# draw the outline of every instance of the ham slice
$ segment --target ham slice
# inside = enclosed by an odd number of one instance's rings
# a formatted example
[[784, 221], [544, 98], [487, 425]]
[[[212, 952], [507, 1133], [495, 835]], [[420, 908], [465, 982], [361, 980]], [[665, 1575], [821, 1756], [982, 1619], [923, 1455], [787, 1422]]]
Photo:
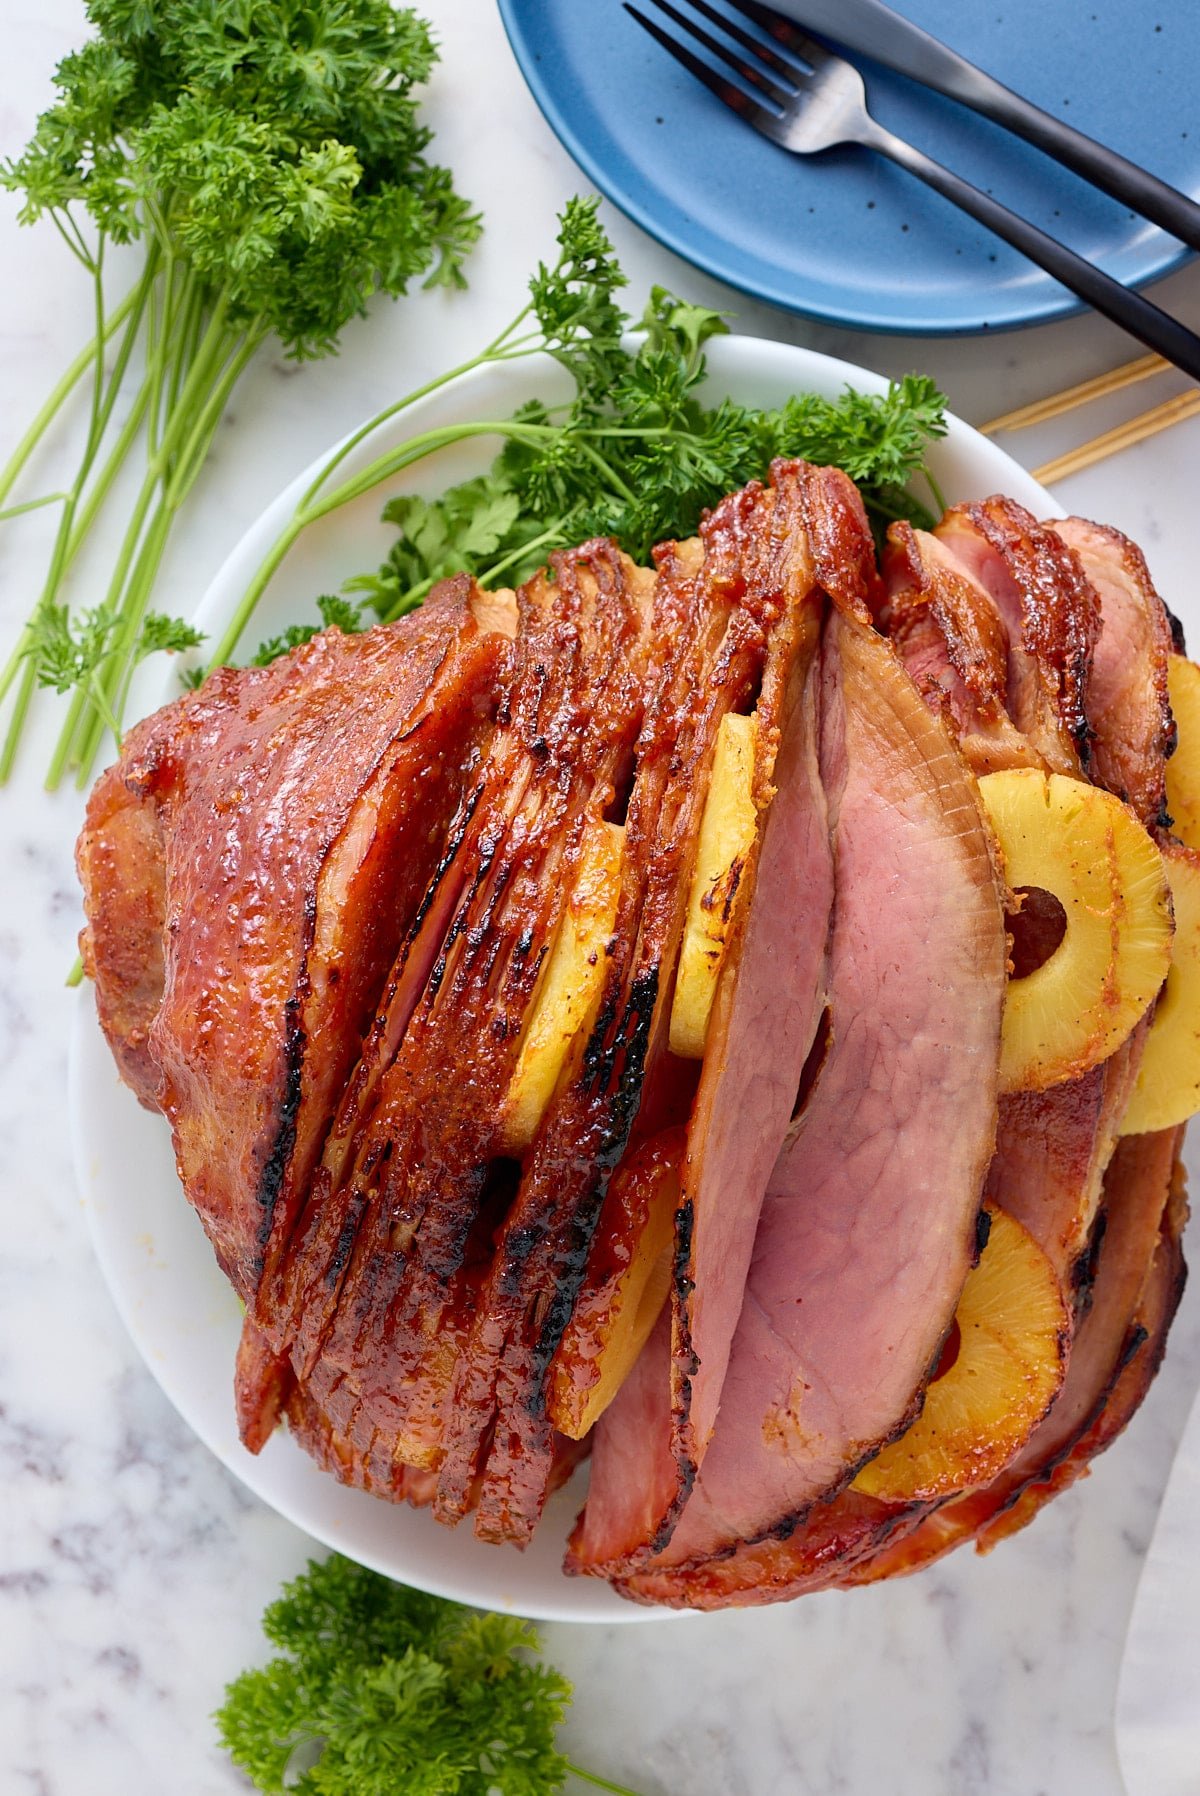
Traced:
[[[646, 1576], [661, 1590], [657, 1568], [688, 1566], [801, 1522], [813, 1503], [846, 1485], [859, 1465], [914, 1414], [974, 1256], [983, 1182], [994, 1144], [998, 1045], [1006, 960], [1001, 895], [969, 777], [941, 722], [930, 714], [889, 646], [863, 623], [835, 612], [827, 625], [823, 654], [821, 760], [835, 856], [835, 895], [828, 970], [829, 1044], [823, 1067], [771, 1175], [713, 1440], [679, 1524]], [[597, 1529], [586, 1513], [571, 1563]]]
[[1027, 1228], [1053, 1266], [1069, 1302], [1087, 1299], [1092, 1239], [1105, 1173], [1117, 1142], [1117, 1131], [1135, 1082], [1148, 1023], [1146, 1019], [1108, 1061], [1076, 1079], [1041, 1092], [1007, 1093], [1000, 1100], [996, 1154], [988, 1178], [988, 1197]]
[[1074, 517], [1053, 522], [1052, 531], [1072, 550], [1099, 596], [1103, 626], [1096, 646], [1087, 704], [1095, 735], [1095, 776], [1100, 784], [1127, 801], [1148, 826], [1165, 827], [1165, 763], [1173, 745], [1174, 734], [1167, 689], [1167, 666], [1172, 644], [1169, 616], [1152, 584], [1141, 551], [1118, 531]]
[[1184, 1282], [1180, 1238], [1186, 1214], [1179, 1160], [1181, 1129], [1122, 1139], [1114, 1153], [1104, 1184], [1104, 1224], [1090, 1306], [1078, 1330], [1064, 1389], [1019, 1456], [992, 1485], [949, 1502], [850, 1572], [848, 1582], [867, 1582], [916, 1570], [972, 1539], [984, 1549], [1028, 1522], [1043, 1504], [1086, 1472], [1091, 1460], [1122, 1432], [1155, 1374]]
[[392, 1460], [416, 1453], [435, 1470], [442, 1453], [435, 1423], [457, 1427], [461, 1418], [447, 1398], [456, 1359], [443, 1351], [447, 1329], [466, 1328], [480, 1288], [469, 1261], [488, 1257], [500, 1189], [491, 1166], [500, 1154], [501, 1104], [514, 1072], [522, 1023], [574, 878], [587, 817], [604, 812], [642, 715], [639, 665], [645, 621], [642, 575], [609, 544], [597, 542], [558, 558], [554, 582], [539, 577], [523, 590], [509, 698], [480, 770], [462, 857], [468, 869], [458, 904], [393, 1059], [379, 1080], [375, 1109], [361, 1124], [342, 1184], [321, 1201], [300, 1260], [307, 1297], [300, 1336], [305, 1377], [323, 1365], [329, 1414], [383, 1485]]
[[[692, 1362], [708, 1369], [700, 1400], [715, 1409], [762, 1190], [786, 1122], [816, 1019], [815, 977], [824, 938], [804, 909], [784, 911], [775, 899], [783, 860], [794, 877], [824, 845], [809, 816], [816, 758], [791, 747], [804, 736], [805, 687], [819, 629], [818, 566], [829, 564], [863, 604], [871, 561], [870, 539], [856, 493], [844, 476], [800, 463], [776, 463], [768, 490], [752, 487], [719, 507], [701, 528], [704, 553], [690, 621], [672, 622], [662, 697], [652, 700], [639, 748], [628, 822], [629, 871], [645, 863], [634, 952], [616, 1013], [636, 994], [644, 1039], [631, 1059], [646, 1066], [646, 1107], [635, 1121], [625, 1098], [625, 1131], [662, 1126], [661, 1087], [671, 1088], [666, 1043], [673, 975], [707, 782], [701, 773], [712, 753], [721, 716], [759, 692], [754, 796], [768, 818], [759, 848], [741, 873], [737, 918], [749, 920], [727, 954], [689, 1136], [677, 1260], [674, 1364], [677, 1376], [674, 1419], [665, 1403], [671, 1385], [664, 1381], [660, 1428], [673, 1434], [659, 1497], [652, 1480], [645, 1495], [669, 1514], [687, 1485]], [[571, 1215], [569, 1205], [587, 1167], [578, 1143], [593, 1143], [606, 1168], [615, 1160], [610, 1142], [580, 1121], [579, 1098], [566, 1095], [562, 1112], [548, 1119], [505, 1235], [520, 1247], [520, 1269], [499, 1253], [490, 1314], [481, 1309], [480, 1337], [500, 1323], [509, 1337], [500, 1355], [495, 1436], [483, 1481], [477, 1528], [491, 1537], [526, 1538], [543, 1501], [551, 1435], [540, 1391], [583, 1270], [576, 1239], [589, 1239], [598, 1209], [593, 1195]], [[700, 1356], [691, 1338], [693, 1288], [712, 1299], [713, 1317], [694, 1317], [708, 1350]], [[534, 1326], [513, 1330], [515, 1290]], [[769, 1040], [778, 1058], [765, 1076], [761, 1046]], [[692, 1247], [710, 1257], [700, 1269], [687, 1255]], [[591, 1082], [589, 1049], [580, 1067], [584, 1085]], [[619, 946], [609, 983], [620, 975]], [[741, 1129], [725, 1126], [740, 1112]]]
[[1039, 755], [1008, 715], [1009, 639], [1007, 628], [989, 592], [960, 566], [950, 547], [934, 535], [899, 521], [890, 527], [883, 568], [888, 592], [887, 633], [929, 707], [945, 715], [972, 770], [978, 775], [1001, 769], [1041, 764]]
[[873, 564], [865, 519], [850, 483], [830, 471], [780, 463], [773, 469], [774, 513], [750, 572], [750, 586], [783, 601], [782, 630], [771, 643], [759, 702], [755, 778], [756, 800], [767, 817], [742, 878], [735, 934], [727, 950], [689, 1129], [679, 1212], [670, 1334], [664, 1322], [596, 1432], [588, 1515], [602, 1519], [604, 1543], [589, 1536], [587, 1515], [572, 1550], [577, 1558], [648, 1549], [673, 1525], [711, 1438], [763, 1192], [788, 1121], [820, 1012], [820, 983], [832, 890], [831, 859], [816, 754], [816, 651], [823, 606], [817, 582], [836, 584], [864, 614]]
[[1101, 621], [1097, 597], [1075, 556], [1053, 529], [1041, 525], [1022, 507], [1010, 500], [995, 496], [979, 504], [961, 505], [947, 512], [934, 533], [956, 571], [992, 603], [1006, 631], [1008, 643], [1006, 708], [1014, 726], [1023, 734], [1047, 770], [1078, 776], [1089, 762], [1090, 742], [1087, 697], [1092, 655]]

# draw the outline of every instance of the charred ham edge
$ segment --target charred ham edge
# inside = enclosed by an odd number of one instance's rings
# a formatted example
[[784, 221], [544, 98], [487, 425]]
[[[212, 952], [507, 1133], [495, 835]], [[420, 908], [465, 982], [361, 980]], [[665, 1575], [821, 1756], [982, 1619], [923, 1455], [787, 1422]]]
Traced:
[[[142, 1060], [160, 1071], [151, 1095], [172, 1124], [180, 1177], [238, 1294], [252, 1302], [264, 1269], [286, 1239], [337, 1093], [405, 926], [407, 818], [453, 809], [460, 761], [495, 673], [497, 638], [479, 630], [469, 605], [470, 583], [460, 580], [442, 589], [431, 613], [358, 638], [330, 631], [266, 669], [218, 669], [203, 686], [129, 732], [120, 761], [93, 793], [81, 860], [88, 916], [96, 919], [104, 951], [94, 956], [102, 1018], [111, 1013], [108, 947], [122, 912], [137, 919], [148, 971], [133, 1028], [147, 1031]], [[100, 820], [119, 782], [142, 813], [143, 837], [152, 811], [163, 854], [163, 993], [147, 1026], [156, 955], [149, 941], [146, 870], [123, 860], [120, 874], [88, 834], [113, 828], [112, 813]], [[319, 934], [318, 891], [323, 870], [345, 839], [354, 842], [362, 861], [341, 860], [338, 895], [350, 911], [344, 931], [364, 948], [342, 966], [324, 957], [345, 952], [337, 931]], [[413, 731], [421, 738], [420, 758], [438, 770], [428, 793], [409, 795], [396, 775], [414, 751]], [[384, 819], [375, 842], [358, 836], [353, 819], [364, 802]], [[325, 1052], [310, 1057], [306, 1044], [319, 1032]]]
[[638, 744], [627, 816], [624, 878], [602, 1000], [591, 1039], [578, 1045], [570, 1077], [544, 1119], [504, 1233], [460, 1378], [454, 1416], [474, 1415], [473, 1430], [463, 1430], [444, 1471], [438, 1513], [448, 1519], [461, 1510], [468, 1473], [494, 1414], [493, 1436], [482, 1485], [475, 1530], [485, 1539], [527, 1540], [544, 1504], [553, 1433], [544, 1398], [549, 1364], [574, 1307], [608, 1179], [629, 1144], [642, 1101], [643, 1083], [665, 1056], [672, 981], [711, 758], [722, 715], [750, 703], [761, 676], [766, 638], [781, 609], [779, 594], [761, 592], [746, 579], [756, 536], [765, 531], [775, 500], [756, 485], [725, 500], [701, 527], [702, 563], [685, 544], [660, 550], [648, 678], [654, 679]]
[[359, 1133], [349, 1176], [324, 1206], [316, 1252], [308, 1257], [306, 1284], [321, 1300], [302, 1322], [304, 1365], [340, 1374], [335, 1420], [355, 1449], [380, 1461], [373, 1477], [382, 1482], [388, 1460], [411, 1450], [403, 1434], [428, 1355], [444, 1361], [437, 1341], [442, 1320], [467, 1301], [460, 1274], [486, 1183], [502, 1101], [515, 1064], [520, 1033], [576, 865], [586, 816], [610, 799], [615, 771], [628, 752], [639, 717], [640, 689], [630, 660], [641, 655], [642, 607], [631, 565], [608, 544], [594, 543], [559, 559], [553, 584], [540, 576], [521, 594], [522, 616], [510, 681], [511, 718], [503, 718], [481, 775], [483, 790], [462, 855], [472, 875], [392, 1064], [383, 1076], [374, 1112]]
[[1088, 705], [1096, 726], [1095, 771], [1098, 782], [1129, 803], [1148, 828], [1166, 829], [1165, 763], [1174, 746], [1174, 730], [1167, 690], [1168, 657], [1172, 648], [1171, 622], [1153, 585], [1140, 550], [1118, 531], [1074, 517], [1053, 522], [1050, 527], [1075, 555], [1100, 598], [1103, 625], [1094, 656]]
[[792, 1532], [821, 1498], [828, 1502], [877, 1448], [901, 1433], [918, 1408], [976, 1251], [976, 1224], [994, 1138], [1005, 941], [1001, 893], [970, 777], [943, 724], [929, 712], [889, 645], [853, 616], [833, 612], [822, 644], [821, 768], [834, 844], [834, 902], [829, 964], [830, 1046], [820, 1075], [771, 1175], [714, 1437], [693, 1494], [665, 1551], [623, 1586], [637, 1593], [687, 1585], [691, 1568], [769, 1535]]
[[1039, 1508], [1087, 1472], [1090, 1461], [1119, 1435], [1135, 1412], [1156, 1373], [1185, 1279], [1180, 1237], [1187, 1212], [1179, 1159], [1183, 1129], [1125, 1138], [1118, 1143], [1105, 1180], [1103, 1237], [1099, 1248], [1092, 1306], [1080, 1327], [1063, 1394], [1017, 1460], [987, 1489], [967, 1494], [922, 1517], [914, 1517], [895, 1541], [860, 1561], [842, 1581], [863, 1583], [916, 1571], [971, 1540], [984, 1550], [1028, 1523]]
[[[676, 692], [651, 711], [649, 729], [675, 735], [673, 755], [667, 735], [658, 746], [649, 735], [639, 747], [639, 765], [651, 774], [635, 784], [630, 813], [630, 851], [646, 837], [646, 818], [656, 830], [639, 934], [640, 964], [656, 968], [646, 1066], [647, 1096], [636, 1125], [638, 1140], [677, 1117], [663, 1112], [654, 1091], [672, 1083], [667, 1037], [676, 964], [706, 786], [695, 770], [710, 761], [722, 716], [740, 705], [736, 684], [761, 685], [757, 707], [756, 807], [768, 811], [780, 735], [790, 728], [815, 645], [819, 613], [814, 578], [814, 543], [844, 545], [848, 511], [859, 521], [857, 496], [839, 474], [781, 462], [772, 469], [773, 488], [765, 494], [755, 487], [725, 503], [705, 525], [706, 575], [723, 607], [735, 606], [714, 672], [690, 665], [703, 634], [686, 621]], [[545, 1376], [571, 1314], [583, 1270], [582, 1254], [563, 1279], [564, 1259], [542, 1284], [547, 1304], [502, 1370], [498, 1424], [477, 1526], [514, 1538], [514, 1518], [527, 1531], [540, 1508], [549, 1425], [543, 1409]], [[733, 1311], [710, 1363], [718, 1389], [763, 1184], [794, 1099], [795, 1085], [816, 1023], [814, 993], [798, 1023], [771, 1032], [777, 1053], [795, 1064], [761, 1078], [761, 1044], [748, 1077], [763, 1128], [761, 1140], [742, 1115], [749, 1160], [722, 1182], [714, 1179], [704, 1200], [705, 1216], [718, 1197], [728, 1226], [721, 1272], [733, 1294]], [[673, 1447], [668, 1377], [664, 1378], [659, 1423], [640, 1471], [668, 1514], [681, 1501], [688, 1482], [688, 1445], [680, 1442], [691, 1386], [679, 1393]], [[675, 1274], [689, 1315], [697, 1146], [710, 1121], [703, 1097], [692, 1121], [693, 1162], [685, 1176]], [[721, 981], [725, 993], [738, 988], [743, 963], [739, 921], [751, 912], [758, 869], [757, 847], [741, 870], [734, 939], [727, 949]], [[718, 997], [701, 1084], [724, 1059], [723, 1042], [730, 1026], [726, 1002]], [[509, 1425], [516, 1405], [503, 1399], [516, 1367], [517, 1381], [535, 1380], [536, 1408], [518, 1382], [518, 1398], [534, 1421]], [[754, 1012], [766, 1035], [771, 1005], [751, 981], [744, 1010]], [[507, 1463], [494, 1523], [489, 1502], [498, 1458]], [[777, 981], [768, 993], [783, 1025], [791, 997]], [[696, 689], [713, 697], [707, 717], [691, 717]], [[586, 1217], [585, 1251], [595, 1224], [594, 1208]], [[811, 948], [814, 964], [820, 960], [824, 928]], [[663, 1474], [656, 1484], [650, 1470], [656, 1454]], [[519, 1289], [531, 1288], [524, 1269]], [[683, 703], [680, 723], [670, 714]], [[738, 669], [748, 651], [752, 665]]]
[[959, 571], [992, 601], [1008, 635], [1007, 711], [1048, 770], [1080, 777], [1089, 765], [1091, 733], [1087, 708], [1087, 691], [1093, 651], [1100, 625], [1099, 601], [1077, 558], [1050, 527], [1042, 526], [1016, 502], [996, 496], [981, 503], [958, 506], [947, 512], [933, 533]]
[[[289, 1429], [300, 1446], [325, 1470], [342, 1483], [360, 1488], [391, 1502], [406, 1502], [413, 1507], [427, 1507], [433, 1502], [437, 1481], [436, 1470], [396, 1463], [386, 1484], [375, 1485], [362, 1467], [360, 1457], [340, 1433], [309, 1387], [296, 1385], [287, 1399], [286, 1413]], [[557, 1490], [568, 1481], [586, 1454], [583, 1444], [564, 1440], [559, 1443], [551, 1475], [551, 1490]]]

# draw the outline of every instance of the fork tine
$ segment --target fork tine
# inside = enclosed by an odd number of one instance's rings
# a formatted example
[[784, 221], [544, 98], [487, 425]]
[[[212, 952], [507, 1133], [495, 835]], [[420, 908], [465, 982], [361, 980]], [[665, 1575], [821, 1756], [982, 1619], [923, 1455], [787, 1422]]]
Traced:
[[805, 62], [815, 66], [831, 59], [831, 52], [823, 45], [808, 36], [790, 20], [759, 0], [725, 0], [734, 10], [755, 23], [778, 43]]
[[[759, 37], [753, 35], [708, 0], [690, 0], [693, 9], [717, 24], [726, 34], [783, 77], [790, 87], [789, 98], [794, 96], [797, 77], [803, 77], [807, 72], [778, 52], [774, 44], [767, 44]], [[731, 0], [735, 7], [738, 0]]]
[[[722, 67], [736, 74], [770, 99], [781, 109], [786, 108], [794, 94], [781, 89], [769, 76], [764, 65], [752, 66], [740, 60], [735, 53], [683, 13], [669, 0], [654, 0], [654, 4], [697, 43], [709, 52]], [[746, 107], [736, 106], [730, 93], [737, 93], [750, 105], [755, 104], [753, 97], [728, 81], [722, 82], [722, 92], [712, 87], [713, 70], [697, 58], [685, 60], [685, 46], [673, 39], [626, 0], [625, 8], [667, 49], [728, 104], [749, 117]], [[768, 117], [773, 116], [764, 108], [760, 108]]]

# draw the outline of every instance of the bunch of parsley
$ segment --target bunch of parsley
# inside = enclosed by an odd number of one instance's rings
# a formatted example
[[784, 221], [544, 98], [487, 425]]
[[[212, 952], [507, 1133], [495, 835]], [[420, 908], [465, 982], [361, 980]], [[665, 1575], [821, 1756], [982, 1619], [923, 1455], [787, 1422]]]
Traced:
[[[381, 570], [349, 580], [344, 591], [359, 608], [347, 613], [346, 599], [322, 601], [322, 621], [362, 625], [368, 612], [388, 621], [417, 605], [439, 578], [464, 569], [486, 582], [527, 578], [553, 549], [599, 534], [612, 536], [636, 558], [644, 559], [655, 542], [693, 533], [703, 509], [752, 478], [765, 476], [774, 456], [798, 456], [841, 467], [857, 482], [877, 531], [899, 516], [928, 527], [935, 515], [912, 486], [923, 477], [933, 506], [943, 505], [924, 463], [930, 441], [944, 434], [944, 398], [928, 378], [908, 375], [879, 397], [847, 390], [836, 401], [801, 393], [774, 410], [704, 400], [705, 343], [727, 328], [720, 314], [688, 304], [657, 287], [636, 325], [617, 301], [626, 280], [600, 224], [594, 200], [575, 199], [561, 214], [557, 259], [532, 277], [528, 304], [476, 359], [390, 406], [330, 458], [263, 561], [215, 652], [214, 662], [229, 660], [278, 565], [309, 524], [409, 470], [444, 446], [478, 436], [502, 444], [488, 474], [456, 485], [434, 501], [405, 492], [388, 500], [383, 516], [398, 526], [398, 539]], [[531, 401], [509, 418], [480, 418], [416, 434], [348, 478], [338, 478], [348, 455], [398, 412], [468, 369], [549, 354], [571, 374], [574, 397], [557, 407]], [[262, 647], [256, 659], [265, 660], [313, 634], [314, 625], [299, 625]]]
[[[172, 522], [196, 478], [243, 368], [271, 336], [295, 359], [331, 353], [343, 327], [377, 291], [401, 295], [413, 279], [461, 285], [461, 262], [480, 227], [445, 171], [425, 158], [431, 135], [419, 116], [414, 89], [428, 77], [435, 51], [424, 22], [386, 0], [88, 0], [95, 35], [56, 70], [57, 97], [20, 158], [0, 169], [0, 183], [24, 195], [22, 222], [49, 218], [92, 280], [95, 338], [67, 370], [0, 474], [0, 506], [68, 396], [86, 377], [92, 393], [80, 462], [69, 490], [17, 505], [61, 504], [59, 526], [41, 596], [0, 681], [0, 699], [16, 689], [0, 772], [9, 772], [34, 688], [39, 681], [74, 694], [50, 772], [51, 785], [73, 764], [85, 780], [105, 729], [117, 730], [133, 667], [146, 652], [192, 647], [195, 634], [147, 609]], [[63, 604], [62, 585], [121, 467], [135, 450], [144, 457], [143, 477], [103, 598], [78, 618]], [[116, 306], [109, 298], [110, 247], [135, 243], [141, 248], [140, 274]]]
[[571, 1699], [571, 1687], [558, 1673], [535, 1658], [538, 1640], [530, 1624], [516, 1617], [482, 1613], [397, 1585], [340, 1557], [309, 1566], [263, 1614], [263, 1632], [281, 1654], [263, 1668], [246, 1671], [229, 1688], [215, 1721], [224, 1747], [262, 1792], [330, 1796], [549, 1796], [561, 1790], [568, 1773], [617, 1796], [633, 1792], [571, 1764], [556, 1746], [557, 1730]]

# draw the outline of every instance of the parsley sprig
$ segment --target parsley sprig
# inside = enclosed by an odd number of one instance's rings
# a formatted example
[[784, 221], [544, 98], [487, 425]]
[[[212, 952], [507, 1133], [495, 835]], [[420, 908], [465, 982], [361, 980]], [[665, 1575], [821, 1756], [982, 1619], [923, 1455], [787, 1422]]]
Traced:
[[[78, 677], [49, 775], [52, 786], [73, 766], [85, 782], [105, 730], [118, 730], [152, 592], [173, 522], [201, 469], [231, 394], [259, 347], [272, 336], [297, 360], [331, 353], [344, 326], [379, 290], [397, 296], [421, 275], [429, 284], [462, 285], [462, 257], [480, 231], [478, 219], [454, 190], [450, 174], [425, 157], [431, 134], [420, 118], [416, 93], [436, 57], [428, 29], [415, 13], [373, 0], [88, 0], [94, 36], [57, 67], [58, 95], [20, 157], [0, 168], [0, 183], [23, 195], [21, 222], [49, 220], [92, 280], [95, 339], [72, 363], [0, 472], [0, 507], [40, 441], [81, 381], [91, 386], [88, 420], [77, 473], [66, 493], [40, 599], [0, 678], [0, 699], [16, 691], [0, 759], [0, 779], [10, 771], [36, 684], [61, 689], [63, 628], [69, 628], [79, 650]], [[87, 619], [65, 624], [63, 585], [123, 464], [139, 451], [143, 475], [104, 595]], [[110, 246], [138, 244], [141, 273], [116, 305], [109, 294]]]
[[[387, 408], [330, 456], [265, 557], [214, 653], [215, 664], [232, 657], [273, 574], [304, 531], [319, 519], [408, 472], [443, 447], [478, 436], [502, 445], [488, 474], [456, 485], [433, 502], [407, 492], [390, 498], [383, 516], [398, 527], [398, 539], [382, 569], [350, 580], [343, 591], [387, 621], [413, 608], [444, 575], [463, 569], [486, 581], [520, 581], [542, 564], [549, 551], [596, 534], [611, 535], [639, 559], [658, 541], [693, 533], [701, 512], [730, 490], [766, 473], [773, 456], [799, 456], [843, 467], [857, 482], [877, 528], [900, 516], [930, 526], [934, 513], [911, 487], [923, 475], [935, 506], [942, 502], [924, 464], [930, 441], [944, 433], [944, 399], [930, 379], [908, 375], [879, 397], [847, 390], [837, 401], [800, 393], [775, 410], [704, 401], [705, 343], [728, 328], [720, 314], [687, 303], [656, 286], [636, 325], [617, 301], [626, 280], [598, 220], [596, 200], [573, 199], [561, 214], [556, 261], [538, 267], [524, 308], [477, 357]], [[345, 477], [345, 459], [386, 422], [454, 377], [482, 366], [549, 354], [567, 369], [575, 386], [570, 402], [552, 407], [532, 399], [511, 417], [470, 420], [420, 432]]]
[[263, 1632], [280, 1654], [263, 1667], [246, 1671], [229, 1686], [216, 1720], [222, 1744], [260, 1790], [278, 1796], [287, 1790], [309, 1796], [516, 1796], [554, 1796], [569, 1774], [616, 1796], [634, 1796], [627, 1789], [572, 1764], [556, 1747], [557, 1731], [571, 1699], [571, 1685], [537, 1657], [538, 1639], [530, 1623], [515, 1617], [480, 1613], [399, 1585], [337, 1556], [310, 1565], [263, 1614]]

